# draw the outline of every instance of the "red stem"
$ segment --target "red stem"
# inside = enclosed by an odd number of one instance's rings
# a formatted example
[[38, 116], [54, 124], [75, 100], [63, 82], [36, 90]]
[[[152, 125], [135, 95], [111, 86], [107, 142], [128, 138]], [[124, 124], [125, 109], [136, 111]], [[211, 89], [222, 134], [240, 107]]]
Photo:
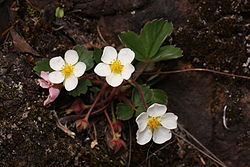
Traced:
[[125, 97], [126, 96], [121, 96], [121, 101], [122, 99], [124, 103], [128, 105], [134, 110], [135, 110], [135, 106], [131, 103], [132, 102]]
[[114, 96], [115, 96], [118, 89], [117, 88], [113, 88], [109, 96], [110, 97], [108, 97], [103, 101], [95, 105], [97, 106], [101, 106], [106, 103], [110, 101], [110, 99], [111, 101]]
[[134, 81], [131, 80], [133, 85], [137, 88], [139, 95], [143, 103], [144, 108], [146, 111], [148, 107], [144, 97], [143, 92], [141, 87], [138, 83], [133, 80]]
[[115, 137], [115, 133], [114, 128], [112, 124], [112, 122], [107, 112], [106, 113], [106, 109], [104, 112], [107, 119], [110, 125], [113, 136], [114, 137]]
[[88, 120], [89, 117], [91, 112], [95, 106], [98, 101], [104, 93], [104, 92], [106, 89], [108, 85], [106, 84], [105, 84], [100, 91], [96, 98], [94, 102], [91, 106], [91, 107], [86, 115], [87, 116], [83, 119]]
[[142, 73], [146, 67], [147, 65], [148, 64], [144, 62], [138, 69], [140, 70], [137, 70], [134, 74], [132, 78], [132, 80], [136, 80]]
[[91, 74], [87, 75], [83, 75], [85, 76], [79, 78], [79, 80], [89, 79], [93, 78], [96, 74]]
[[164, 72], [156, 72], [144, 73], [145, 75], [150, 74], [148, 75], [163, 74], [169, 74], [180, 73], [185, 72], [196, 71], [216, 73], [217, 74], [224, 75], [232, 77], [242, 78], [246, 79], [250, 79], [250, 77], [241, 75], [231, 74], [223, 72], [213, 70], [209, 69], [196, 68], [192, 68], [190, 69], [176, 70]]

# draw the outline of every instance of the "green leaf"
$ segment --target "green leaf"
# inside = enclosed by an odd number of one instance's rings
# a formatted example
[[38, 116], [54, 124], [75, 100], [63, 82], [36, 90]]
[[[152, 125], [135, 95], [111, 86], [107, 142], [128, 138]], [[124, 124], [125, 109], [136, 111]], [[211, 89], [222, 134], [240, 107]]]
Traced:
[[129, 31], [130, 32], [122, 32], [119, 36], [119, 38], [122, 43], [122, 44], [131, 49], [135, 52], [135, 56], [136, 60], [140, 61], [144, 61], [146, 56], [145, 54], [144, 47], [142, 44], [141, 40], [139, 39], [138, 35], [133, 32]]
[[103, 52], [102, 49], [96, 48], [94, 48], [93, 57], [94, 55], [94, 60], [96, 63], [100, 63], [101, 61], [101, 57]]
[[134, 112], [132, 108], [132, 107], [129, 106], [129, 105], [121, 103], [119, 103], [118, 105], [117, 103], [116, 112], [117, 118], [121, 120], [128, 120], [133, 117]]
[[93, 55], [93, 51], [89, 51], [82, 46], [79, 45], [75, 47], [74, 50], [76, 50], [79, 56], [79, 61], [84, 62], [86, 65], [86, 71], [90, 70], [94, 65]]
[[[152, 105], [154, 103], [165, 104], [166, 106], [167, 102], [167, 96], [165, 91], [158, 89], [150, 89], [149, 86], [143, 85], [142, 87], [142, 91], [144, 98], [144, 99], [148, 106]], [[143, 105], [142, 100], [137, 89], [134, 89], [133, 94], [132, 100], [134, 105], [135, 105], [136, 111], [135, 116], [138, 116], [141, 112], [145, 112], [144, 106]]]
[[55, 16], [58, 18], [62, 18], [64, 15], [64, 9], [59, 7], [57, 7], [55, 11]]
[[151, 89], [151, 98], [149, 102], [149, 106], [150, 105], [154, 103], [165, 104], [167, 104], [167, 96], [165, 91], [158, 89]]
[[156, 55], [161, 46], [164, 41], [171, 33], [173, 29], [173, 25], [163, 20], [155, 20], [145, 24], [145, 25], [141, 31], [140, 35], [138, 35], [133, 32], [124, 32], [119, 35], [119, 38], [122, 43], [127, 47], [128, 47], [134, 51], [136, 55], [135, 54], [135, 58], [139, 61], [147, 62], [151, 62], [151, 59], [155, 58]]
[[84, 79], [86, 80], [79, 80], [79, 82], [77, 86], [74, 90], [68, 92], [69, 95], [76, 97], [76, 96], [80, 96], [82, 94], [86, 94], [88, 90], [88, 87], [91, 86], [92, 86], [92, 84], [90, 80], [88, 79]]
[[[137, 106], [143, 105], [141, 99], [141, 98], [137, 89], [134, 89], [133, 92], [134, 92], [133, 95], [133, 103], [136, 107]], [[151, 95], [151, 91], [149, 87], [149, 86], [144, 85], [142, 86], [141, 86], [144, 98], [144, 99], [146, 102], [150, 100]]]
[[172, 45], [167, 45], [169, 46], [165, 46], [161, 47], [156, 55], [156, 57], [152, 59], [153, 62], [157, 62], [167, 60], [176, 59], [180, 57], [182, 57], [182, 51], [181, 49], [176, 47]]
[[141, 41], [143, 41], [143, 44], [145, 48], [147, 54], [149, 58], [151, 58], [155, 56], [155, 55], [158, 51], [160, 47], [166, 38], [168, 36], [172, 33], [173, 27], [173, 25], [163, 20], [154, 20], [154, 21], [146, 23], [144, 27], [141, 32]]
[[143, 106], [141, 104], [139, 107], [138, 105], [135, 111], [135, 117], [139, 116], [142, 112], [145, 112], [145, 110]]
[[51, 69], [49, 64], [49, 60], [50, 59], [46, 58], [42, 60], [37, 62], [36, 63], [35, 67], [33, 68], [36, 73], [36, 74], [40, 76], [41, 71], [47, 72], [51, 72], [54, 70], [52, 69]]

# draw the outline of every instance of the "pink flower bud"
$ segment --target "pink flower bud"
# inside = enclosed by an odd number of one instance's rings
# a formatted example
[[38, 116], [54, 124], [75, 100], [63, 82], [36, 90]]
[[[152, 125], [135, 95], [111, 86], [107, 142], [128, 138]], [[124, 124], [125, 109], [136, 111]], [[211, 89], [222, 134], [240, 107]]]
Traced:
[[113, 139], [108, 142], [108, 146], [113, 150], [114, 150], [115, 154], [116, 153], [122, 148], [126, 148], [126, 143], [121, 139]]

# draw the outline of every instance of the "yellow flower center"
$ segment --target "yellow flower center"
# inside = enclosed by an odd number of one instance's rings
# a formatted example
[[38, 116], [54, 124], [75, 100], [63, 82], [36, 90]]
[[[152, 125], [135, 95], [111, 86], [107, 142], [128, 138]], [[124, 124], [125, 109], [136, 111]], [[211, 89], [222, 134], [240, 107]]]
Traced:
[[119, 74], [121, 74], [122, 71], [124, 66], [122, 65], [120, 60], [115, 60], [115, 61], [111, 63], [110, 68], [112, 73]]
[[65, 64], [62, 70], [62, 73], [66, 76], [64, 77], [68, 77], [72, 75], [74, 71], [74, 66], [70, 64]]
[[159, 117], [149, 117], [148, 122], [147, 124], [152, 131], [157, 129], [160, 124]]

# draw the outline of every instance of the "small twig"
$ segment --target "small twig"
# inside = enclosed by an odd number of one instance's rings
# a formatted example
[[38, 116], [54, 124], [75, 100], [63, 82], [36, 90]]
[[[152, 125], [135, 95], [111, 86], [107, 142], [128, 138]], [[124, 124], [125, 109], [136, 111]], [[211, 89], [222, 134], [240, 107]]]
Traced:
[[102, 41], [106, 44], [108, 44], [108, 43], [104, 38], [100, 30], [100, 28], [98, 24], [97, 26], [97, 30], [98, 34]]
[[232, 77], [242, 78], [246, 79], [250, 79], [250, 77], [241, 75], [231, 74], [224, 72], [217, 71], [209, 69], [195, 68], [189, 68], [191, 69], [176, 70], [164, 72], [157, 72], [143, 73], [146, 75], [162, 74], [172, 74], [186, 72], [198, 71], [205, 72], [209, 72], [218, 74]]
[[4, 36], [9, 32], [10, 32], [10, 30], [14, 28], [19, 21], [16, 21], [16, 22], [5, 30], [3, 31], [1, 35]]
[[183, 131], [190, 137], [198, 144], [207, 152], [214, 158], [222, 164], [224, 164], [224, 166], [226, 166], [220, 159], [209, 150], [200, 142], [189, 132], [185, 129], [182, 125], [178, 124], [178, 127]]
[[219, 165], [223, 167], [227, 167], [224, 163], [219, 161], [202, 150], [193, 144], [183, 137], [172, 131], [172, 132], [175, 136], [179, 138], [185, 142], [190, 145], [201, 153], [206, 156], [210, 159], [217, 163]]
[[61, 124], [61, 123], [58, 118], [57, 114], [54, 110], [50, 111], [53, 113], [57, 120], [56, 125], [62, 130], [66, 133], [71, 137], [74, 138], [75, 137], [75, 133], [70, 130]]
[[163, 146], [154, 152], [149, 155], [146, 159], [139, 164], [139, 166], [143, 166], [141, 165], [144, 164], [145, 160], [146, 161], [153, 156], [158, 152], [160, 151], [169, 145], [175, 142], [173, 141], [168, 143], [167, 143]]

